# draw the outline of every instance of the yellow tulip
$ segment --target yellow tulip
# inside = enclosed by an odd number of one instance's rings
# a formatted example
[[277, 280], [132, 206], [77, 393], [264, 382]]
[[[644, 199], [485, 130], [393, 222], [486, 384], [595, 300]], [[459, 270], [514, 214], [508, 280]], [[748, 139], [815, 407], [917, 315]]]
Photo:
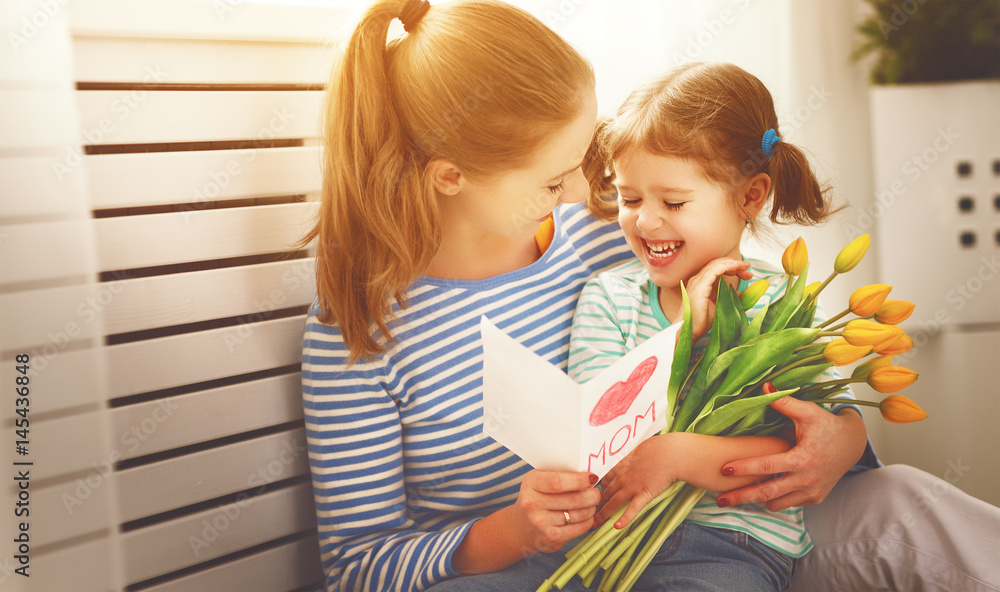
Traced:
[[802, 271], [808, 262], [808, 254], [806, 245], [803, 238], [799, 237], [789, 245], [785, 250], [782, 256], [782, 263], [784, 270], [787, 274], [796, 276], [800, 275]]
[[862, 259], [866, 253], [870, 244], [870, 234], [864, 234], [855, 239], [844, 248], [835, 259], [834, 268], [837, 273], [845, 273], [853, 269]]
[[892, 393], [903, 389], [911, 385], [917, 379], [918, 374], [911, 370], [900, 366], [888, 365], [873, 369], [867, 377], [867, 382], [872, 388], [881, 393]]
[[849, 299], [849, 306], [852, 312], [861, 317], [866, 317], [874, 315], [878, 311], [885, 301], [892, 287], [884, 284], [874, 284], [860, 287], [852, 293]]
[[843, 366], [856, 362], [872, 351], [872, 345], [858, 346], [850, 345], [844, 338], [838, 338], [827, 343], [825, 348], [823, 354], [827, 361], [837, 366]]
[[888, 396], [882, 400], [879, 406], [883, 418], [890, 422], [899, 423], [908, 423], [922, 420], [929, 416], [917, 404], [907, 397], [896, 394]]
[[852, 379], [867, 379], [868, 375], [876, 368], [886, 366], [891, 364], [893, 360], [893, 355], [883, 355], [872, 359], [856, 367], [851, 376]]
[[904, 334], [898, 337], [890, 343], [884, 344], [877, 348], [875, 348], [876, 353], [883, 355], [899, 355], [908, 352], [913, 348], [914, 344], [911, 338]]
[[822, 282], [816, 281], [805, 286], [804, 289], [803, 298], [809, 298], [820, 286]]
[[885, 300], [881, 307], [875, 312], [875, 319], [881, 323], [891, 325], [896, 325], [907, 319], [911, 315], [914, 310], [915, 306], [912, 302], [901, 300]]
[[871, 345], [876, 351], [891, 344], [900, 336], [905, 334], [901, 328], [891, 325], [884, 325], [867, 319], [861, 319], [848, 322], [842, 332], [843, 338], [852, 345], [858, 346]]
[[744, 310], [749, 310], [760, 298], [766, 291], [770, 285], [768, 281], [762, 279], [749, 286], [740, 296], [742, 306]]

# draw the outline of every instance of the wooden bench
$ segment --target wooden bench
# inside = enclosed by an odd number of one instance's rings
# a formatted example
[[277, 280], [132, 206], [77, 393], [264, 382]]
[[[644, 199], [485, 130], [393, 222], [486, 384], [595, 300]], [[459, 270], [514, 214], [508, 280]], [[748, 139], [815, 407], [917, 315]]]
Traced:
[[[305, 313], [315, 294], [311, 252], [289, 252], [315, 214], [320, 187], [318, 133], [322, 94], [332, 61], [331, 43], [351, 15], [346, 7], [274, 6], [232, 0], [17, 0], [0, 9], [4, 30], [16, 32], [0, 55], [2, 213], [0, 217], [0, 340], [3, 490], [0, 590], [314, 590], [323, 587], [302, 416], [299, 368]], [[28, 455], [18, 455], [14, 388], [22, 355], [30, 356]], [[14, 467], [30, 469], [30, 517], [18, 519], [13, 512], [19, 493]], [[23, 519], [29, 521], [29, 579], [18, 574], [17, 544], [10, 543]]]

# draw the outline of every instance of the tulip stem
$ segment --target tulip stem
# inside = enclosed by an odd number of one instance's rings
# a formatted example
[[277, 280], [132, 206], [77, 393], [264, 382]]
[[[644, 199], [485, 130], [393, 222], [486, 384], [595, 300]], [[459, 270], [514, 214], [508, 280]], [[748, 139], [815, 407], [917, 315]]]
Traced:
[[811, 401], [815, 403], [831, 403], [852, 404], [856, 404], [874, 407], [880, 407], [880, 403], [865, 400], [853, 399], [829, 398], [824, 398], [822, 399], [816, 399]]
[[821, 390], [836, 386], [838, 387], [847, 386], [855, 383], [864, 382], [864, 380], [851, 377], [845, 378], [824, 381], [812, 384], [802, 388], [797, 395], [801, 397], [808, 392], [816, 390]]
[[822, 329], [842, 318], [851, 312], [851, 308], [848, 308], [834, 316], [819, 324], [815, 326], [815, 328]]
[[825, 355], [821, 354], [818, 355], [810, 356], [793, 363], [787, 365], [770, 374], [764, 378], [763, 382], [771, 381], [782, 374], [794, 368], [806, 365], [823, 360], [826, 360]]
[[838, 271], [834, 271], [830, 276], [825, 279], [822, 283], [809, 297], [806, 301], [806, 307], [812, 306], [817, 300], [819, 295], [826, 286], [838, 275]]
[[834, 331], [840, 331], [844, 329], [849, 323], [854, 321], [846, 321], [844, 322], [839, 324], [835, 326], [829, 328], [829, 330]]

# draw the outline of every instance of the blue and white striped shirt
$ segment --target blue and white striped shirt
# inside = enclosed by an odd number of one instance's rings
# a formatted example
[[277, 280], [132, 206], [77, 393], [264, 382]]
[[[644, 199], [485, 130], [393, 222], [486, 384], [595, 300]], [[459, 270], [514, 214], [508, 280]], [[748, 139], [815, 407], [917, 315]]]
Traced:
[[516, 340], [565, 371], [567, 365], [570, 328], [576, 303], [586, 281], [599, 272], [632, 257], [616, 224], [596, 220], [579, 204], [559, 206], [554, 213], [555, 227], [552, 243], [539, 260], [522, 269], [476, 282], [421, 278], [409, 290], [409, 305], [392, 325], [399, 343], [374, 360], [347, 365], [348, 352], [337, 327], [319, 323], [317, 302], [310, 308], [304, 339], [302, 370], [303, 402], [317, 515], [321, 558], [328, 590], [416, 591], [458, 574], [451, 568], [451, 557], [473, 521], [516, 501], [522, 476], [531, 468], [517, 456], [482, 433], [482, 350], [478, 318], [483, 314]]

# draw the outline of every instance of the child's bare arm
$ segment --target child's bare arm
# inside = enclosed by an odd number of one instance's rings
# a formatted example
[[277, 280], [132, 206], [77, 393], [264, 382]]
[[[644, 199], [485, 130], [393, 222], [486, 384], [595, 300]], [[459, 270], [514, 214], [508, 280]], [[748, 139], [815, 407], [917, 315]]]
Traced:
[[735, 479], [740, 479], [739, 487], [753, 483], [754, 477], [725, 477], [721, 472], [723, 465], [734, 460], [784, 452], [793, 444], [780, 438], [767, 436], [722, 437], [680, 432], [654, 436], [641, 444], [606, 475], [602, 481], [602, 499], [595, 523], [602, 523], [623, 506], [628, 504], [628, 509], [615, 523], [616, 528], [622, 528], [630, 522], [644, 506], [676, 480], [681, 480], [710, 491], [727, 491], [734, 488]]

